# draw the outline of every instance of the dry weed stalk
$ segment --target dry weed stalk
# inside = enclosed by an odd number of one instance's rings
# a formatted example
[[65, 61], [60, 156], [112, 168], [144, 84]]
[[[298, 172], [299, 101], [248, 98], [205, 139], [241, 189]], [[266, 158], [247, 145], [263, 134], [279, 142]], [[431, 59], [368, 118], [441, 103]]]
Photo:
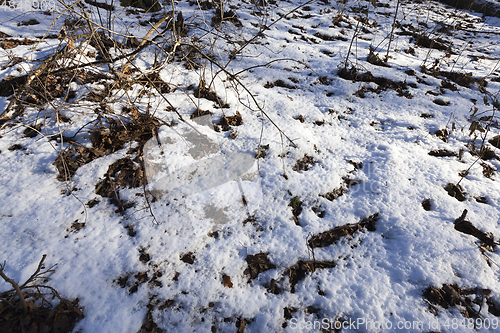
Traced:
[[[0, 297], [5, 298], [14, 290], [17, 296], [18, 296], [23, 307], [23, 313], [25, 316], [28, 312], [28, 308], [22, 289], [43, 287], [53, 289], [47, 286], [33, 284], [36, 280], [45, 278], [45, 275], [54, 271], [53, 269], [56, 265], [51, 266], [48, 270], [42, 271], [44, 261], [48, 255], [44, 254], [41, 259], [36, 270], [21, 286], [14, 280], [10, 278], [5, 274], [4, 270], [6, 266], [5, 262], [2, 264], [0, 264], [0, 276], [15, 289], [0, 293]], [[56, 293], [57, 297], [59, 295]]]
[[391, 29], [391, 31], [388, 43], [387, 50], [384, 60], [386, 62], [388, 61], [389, 57], [389, 53], [391, 44], [393, 37], [394, 29], [396, 25], [398, 12], [400, 3], [400, 0], [398, 0], [397, 3], [395, 11], [393, 23]]

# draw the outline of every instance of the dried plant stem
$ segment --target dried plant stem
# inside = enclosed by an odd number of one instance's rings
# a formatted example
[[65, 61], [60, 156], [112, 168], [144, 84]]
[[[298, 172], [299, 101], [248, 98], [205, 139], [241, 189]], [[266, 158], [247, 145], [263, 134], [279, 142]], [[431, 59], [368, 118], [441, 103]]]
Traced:
[[[150, 36], [166, 21], [169, 16], [165, 15], [152, 27], [144, 37], [138, 47], [137, 45], [136, 51], [141, 50], [149, 40]], [[122, 71], [125, 74], [127, 70], [130, 65], [137, 55], [139, 53], [136, 53], [127, 58], [127, 63], [123, 66]]]
[[393, 37], [393, 34], [396, 23], [398, 12], [399, 7], [400, 3], [400, 0], [397, 1], [396, 9], [392, 26], [389, 40], [386, 54], [385, 59], [384, 61], [387, 62], [388, 61], [390, 48]]
[[360, 22], [358, 21], [352, 38], [350, 43], [346, 57], [346, 59], [344, 65], [344, 69], [347, 70], [347, 68], [349, 57], [352, 47], [353, 42], [354, 40], [357, 36], [359, 26]]
[[47, 256], [45, 253], [42, 257], [41, 261], [40, 261], [36, 270], [30, 277], [21, 287], [21, 289], [25, 288], [26, 287], [28, 283], [32, 282], [37, 278], [39, 273], [43, 266], [43, 263]]
[[187, 43], [180, 43], [181, 45], [185, 45], [189, 46], [194, 50], [199, 53], [202, 57], [217, 67], [218, 67], [228, 76], [230, 80], [233, 80], [241, 86], [248, 94], [259, 110], [278, 130], [286, 139], [288, 139], [294, 148], [297, 148], [297, 146], [280, 128], [272, 119], [262, 108], [258, 102], [255, 97], [249, 90], [237, 77], [227, 70], [227, 69], [205, 53], [195, 45]]
[[5, 263], [2, 265], [0, 265], [0, 275], [6, 282], [11, 284], [15, 290], [18, 296], [23, 307], [23, 314], [26, 315], [28, 311], [27, 305], [21, 290], [17, 282], [12, 279], [8, 278], [5, 274], [3, 270]]

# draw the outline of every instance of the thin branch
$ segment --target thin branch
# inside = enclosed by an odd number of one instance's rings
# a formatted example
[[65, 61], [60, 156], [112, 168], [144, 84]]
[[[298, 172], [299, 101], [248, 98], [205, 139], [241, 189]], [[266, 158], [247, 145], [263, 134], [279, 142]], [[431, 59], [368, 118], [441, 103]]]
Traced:
[[276, 127], [281, 134], [287, 138], [294, 148], [297, 148], [297, 146], [279, 127], [272, 119], [262, 108], [258, 102], [255, 97], [243, 83], [235, 76], [231, 73], [223, 66], [209, 56], [205, 54], [196, 46], [192, 44], [184, 43], [179, 43], [182, 45], [187, 45], [191, 47], [195, 50], [204, 58], [209, 61], [213, 64], [218, 67], [231, 79], [237, 82], [249, 95], [261, 113], [266, 116], [271, 123]]
[[0, 265], [0, 275], [6, 282], [11, 284], [15, 290], [18, 296], [23, 307], [23, 314], [26, 315], [28, 311], [27, 305], [23, 295], [19, 286], [16, 281], [7, 277], [4, 272], [3, 270], [5, 266], [5, 262], [3, 265]]
[[[35, 280], [35, 279], [39, 277], [37, 276], [41, 269], [42, 269], [43, 263], [47, 256], [45, 253], [42, 257], [41, 261], [39, 263], [37, 268], [35, 272], [21, 287], [21, 288], [25, 288], [27, 285], [29, 283]], [[53, 266], [46, 272], [50, 271]]]

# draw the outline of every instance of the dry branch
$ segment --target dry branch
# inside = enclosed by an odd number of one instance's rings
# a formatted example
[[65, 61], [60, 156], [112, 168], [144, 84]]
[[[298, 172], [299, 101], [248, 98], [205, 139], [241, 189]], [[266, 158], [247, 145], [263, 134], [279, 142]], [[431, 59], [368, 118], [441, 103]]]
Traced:
[[5, 274], [3, 270], [5, 266], [5, 262], [3, 265], [0, 265], [0, 275], [6, 282], [11, 284], [15, 290], [17, 295], [18, 296], [23, 307], [23, 314], [26, 315], [28, 311], [28, 308], [22, 292], [17, 282], [12, 279], [8, 278]]

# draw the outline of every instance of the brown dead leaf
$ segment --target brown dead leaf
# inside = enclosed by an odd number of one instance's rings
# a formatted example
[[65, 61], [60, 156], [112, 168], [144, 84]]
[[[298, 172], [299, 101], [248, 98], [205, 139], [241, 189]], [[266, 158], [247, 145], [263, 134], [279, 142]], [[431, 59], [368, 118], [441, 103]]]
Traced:
[[361, 230], [366, 229], [370, 231], [375, 231], [375, 224], [378, 219], [378, 212], [359, 222], [354, 224], [348, 224], [336, 227], [328, 231], [312, 236], [308, 241], [309, 246], [312, 248], [321, 247], [325, 247], [330, 245], [336, 242], [342, 238], [347, 236], [351, 236], [357, 231]]
[[233, 282], [232, 284], [230, 276], [224, 274], [222, 277], [223, 279], [223, 283], [224, 287], [232, 288], [233, 286]]
[[265, 271], [276, 268], [276, 266], [270, 262], [267, 257], [267, 253], [262, 252], [254, 255], [248, 255], [245, 259], [248, 265], [247, 270], [246, 268], [243, 274], [250, 275], [250, 279], [254, 279], [258, 277], [259, 274]]

